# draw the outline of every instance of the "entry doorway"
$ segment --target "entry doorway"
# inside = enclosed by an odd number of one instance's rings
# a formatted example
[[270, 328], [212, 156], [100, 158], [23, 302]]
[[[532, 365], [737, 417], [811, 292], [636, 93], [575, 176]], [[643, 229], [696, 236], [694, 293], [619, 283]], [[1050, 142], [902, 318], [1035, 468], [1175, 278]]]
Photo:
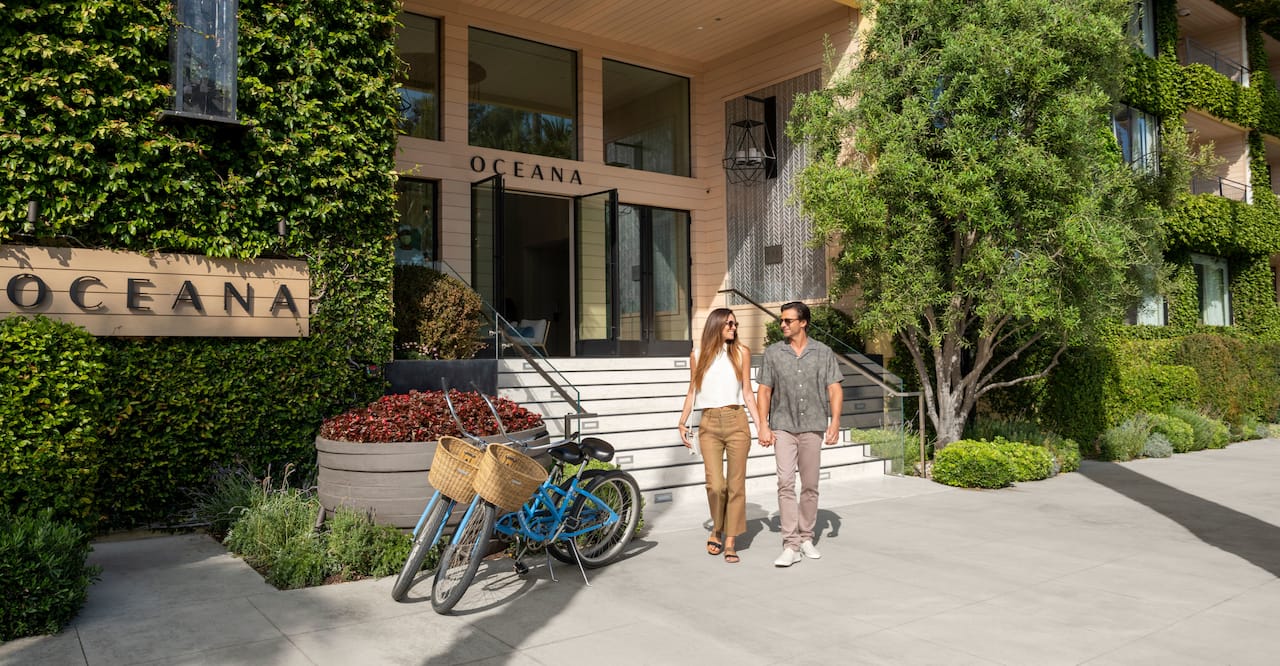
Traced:
[[548, 322], [546, 349], [549, 356], [569, 356], [571, 327], [570, 282], [572, 261], [570, 245], [570, 200], [561, 197], [545, 196], [507, 191], [503, 197], [504, 221], [502, 238], [504, 265], [503, 270], [508, 278], [502, 282], [498, 308], [504, 317], [513, 324], [521, 320], [544, 320]]

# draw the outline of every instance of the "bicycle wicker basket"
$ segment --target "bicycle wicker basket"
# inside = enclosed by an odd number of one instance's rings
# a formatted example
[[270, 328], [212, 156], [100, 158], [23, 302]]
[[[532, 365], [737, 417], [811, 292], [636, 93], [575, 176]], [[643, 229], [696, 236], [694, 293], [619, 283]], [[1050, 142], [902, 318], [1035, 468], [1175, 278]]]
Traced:
[[486, 448], [481, 458], [475, 478], [475, 490], [483, 499], [508, 512], [516, 511], [532, 496], [548, 475], [547, 471], [534, 459], [507, 446], [492, 444]]
[[475, 494], [474, 483], [482, 454], [482, 450], [460, 439], [450, 436], [441, 436], [428, 475], [429, 484], [447, 497], [459, 502], [470, 502]]

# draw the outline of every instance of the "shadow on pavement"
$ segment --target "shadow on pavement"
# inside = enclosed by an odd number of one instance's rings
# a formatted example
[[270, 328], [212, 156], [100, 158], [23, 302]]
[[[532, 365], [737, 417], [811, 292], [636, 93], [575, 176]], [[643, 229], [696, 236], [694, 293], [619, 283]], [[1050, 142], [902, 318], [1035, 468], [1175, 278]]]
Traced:
[[1078, 472], [1083, 476], [1156, 511], [1183, 526], [1202, 541], [1246, 560], [1276, 576], [1280, 576], [1280, 527], [1166, 484], [1139, 473], [1122, 464], [1085, 461]]
[[[424, 664], [459, 664], [474, 661], [475, 656], [470, 644], [498, 639], [512, 650], [483, 660], [487, 664], [506, 663], [518, 657], [520, 647], [546, 624], [580, 592], [591, 593], [585, 586], [576, 565], [556, 563], [556, 583], [546, 578], [545, 561], [538, 557], [530, 557], [525, 560], [531, 571], [523, 577], [511, 573], [511, 559], [503, 557], [492, 562], [493, 566], [481, 570], [452, 616], [468, 624], [464, 630], [458, 631], [445, 652], [431, 656]], [[656, 542], [642, 538], [635, 538], [617, 560], [600, 569], [587, 569], [587, 575], [591, 580], [599, 573], [613, 567], [624, 566], [627, 561], [655, 547]], [[485, 603], [468, 604], [468, 596], [485, 598]]]

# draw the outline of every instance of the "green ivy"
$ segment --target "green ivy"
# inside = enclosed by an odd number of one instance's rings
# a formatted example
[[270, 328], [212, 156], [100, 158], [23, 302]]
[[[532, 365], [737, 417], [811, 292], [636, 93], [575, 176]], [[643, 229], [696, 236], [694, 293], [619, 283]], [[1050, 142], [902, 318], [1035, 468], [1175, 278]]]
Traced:
[[[213, 466], [243, 458], [255, 467], [288, 461], [306, 465], [315, 459], [310, 442], [322, 418], [369, 399], [380, 387], [347, 359], [377, 362], [391, 358], [391, 240], [395, 221], [394, 158], [398, 104], [394, 31], [400, 6], [395, 0], [239, 0], [238, 126], [178, 121], [163, 114], [173, 93], [167, 82], [171, 4], [112, 0], [4, 0], [0, 25], [0, 242], [191, 253], [217, 257], [306, 259], [311, 277], [310, 337], [298, 340], [216, 339], [101, 339], [113, 409], [105, 413], [97, 507], [107, 525], [161, 520], [175, 505], [177, 493], [212, 475]], [[40, 202], [40, 220], [28, 227], [27, 202]], [[286, 237], [277, 236], [277, 223], [285, 222]]]

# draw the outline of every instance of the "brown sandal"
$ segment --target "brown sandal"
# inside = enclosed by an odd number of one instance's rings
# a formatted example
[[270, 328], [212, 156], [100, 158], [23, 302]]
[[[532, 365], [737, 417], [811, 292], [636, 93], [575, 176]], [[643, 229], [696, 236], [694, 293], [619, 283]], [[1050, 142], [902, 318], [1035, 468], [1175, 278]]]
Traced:
[[706, 546], [707, 553], [712, 556], [717, 556], [724, 552], [724, 547], [723, 543], [712, 539], [707, 541]]
[[736, 549], [726, 549], [724, 553], [725, 563], [735, 564], [741, 561], [736, 552]]

